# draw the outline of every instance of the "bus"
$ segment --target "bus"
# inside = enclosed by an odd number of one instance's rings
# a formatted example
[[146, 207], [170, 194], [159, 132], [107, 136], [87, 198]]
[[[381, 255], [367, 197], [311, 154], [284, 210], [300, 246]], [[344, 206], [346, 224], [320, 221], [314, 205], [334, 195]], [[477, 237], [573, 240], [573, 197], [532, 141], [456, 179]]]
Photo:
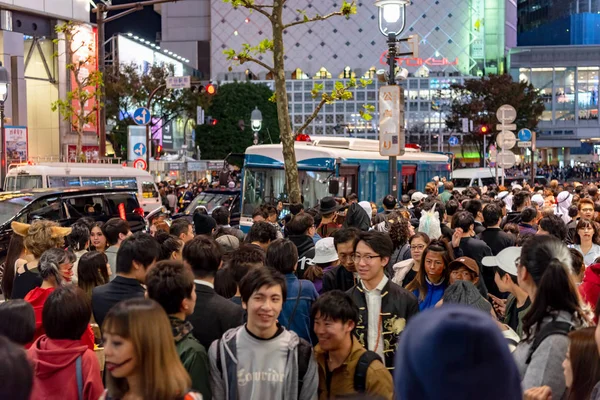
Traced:
[[[379, 155], [379, 142], [375, 140], [341, 137], [310, 136], [310, 141], [296, 141], [295, 147], [301, 191], [305, 207], [313, 207], [324, 197], [333, 195], [343, 197], [355, 192], [361, 200], [380, 202], [388, 193], [388, 176], [389, 158]], [[242, 174], [241, 228], [247, 230], [252, 223], [251, 215], [254, 209], [264, 203], [277, 204], [278, 201], [287, 202], [287, 193], [282, 148], [281, 144], [251, 146], [246, 150]], [[449, 178], [451, 167], [448, 156], [441, 154], [425, 153], [416, 148], [407, 147], [405, 154], [397, 158], [399, 195], [412, 190], [424, 191], [425, 185], [436, 176]], [[337, 194], [330, 191], [337, 186]], [[338, 181], [333, 186], [329, 183], [333, 181]]]
[[108, 188], [127, 188], [136, 190], [138, 194], [138, 201], [146, 214], [162, 206], [158, 190], [151, 174], [144, 170], [124, 166], [117, 164], [44, 162], [38, 163], [30, 163], [14, 165], [10, 168], [4, 182], [4, 191], [14, 191], [41, 188], [69, 188], [91, 186], [96, 186]]

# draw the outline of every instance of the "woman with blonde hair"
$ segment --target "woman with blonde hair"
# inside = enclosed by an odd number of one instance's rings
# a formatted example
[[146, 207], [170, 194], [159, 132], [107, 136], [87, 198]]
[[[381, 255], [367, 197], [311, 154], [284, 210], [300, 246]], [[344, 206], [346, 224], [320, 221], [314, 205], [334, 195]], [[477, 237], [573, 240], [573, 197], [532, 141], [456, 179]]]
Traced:
[[170, 322], [163, 308], [153, 300], [135, 298], [118, 303], [109, 311], [102, 325], [105, 352], [106, 384], [107, 389], [101, 400], [137, 399], [152, 400], [183, 400], [201, 399], [198, 395], [189, 391], [191, 379], [181, 362], [175, 347]]
[[23, 243], [25, 250], [25, 256], [21, 259], [17, 260], [16, 266], [16, 273], [14, 281], [12, 296], [13, 299], [22, 299], [33, 289], [40, 286], [43, 280], [40, 275], [38, 266], [40, 258], [46, 250], [65, 246], [65, 237], [71, 233], [71, 228], [65, 228], [61, 227], [55, 222], [44, 220], [33, 221], [31, 225], [12, 221], [11, 226], [13, 233], [23, 237]]

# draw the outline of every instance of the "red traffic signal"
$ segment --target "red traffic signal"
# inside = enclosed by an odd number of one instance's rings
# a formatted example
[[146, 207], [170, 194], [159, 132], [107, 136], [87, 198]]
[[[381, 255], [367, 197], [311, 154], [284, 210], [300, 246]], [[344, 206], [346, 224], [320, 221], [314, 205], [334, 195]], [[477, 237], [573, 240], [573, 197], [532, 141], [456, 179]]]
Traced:
[[487, 135], [491, 133], [489, 127], [486, 125], [481, 125], [480, 127], [479, 125], [478, 131], [475, 132], [477, 132], [481, 135]]
[[209, 83], [209, 84], [205, 86], [205, 90], [207, 94], [212, 95], [214, 95], [216, 92], [216, 87], [212, 84]]
[[163, 148], [163, 146], [159, 144], [158, 143], [155, 147], [155, 152], [154, 156], [155, 160], [159, 160], [162, 154]]

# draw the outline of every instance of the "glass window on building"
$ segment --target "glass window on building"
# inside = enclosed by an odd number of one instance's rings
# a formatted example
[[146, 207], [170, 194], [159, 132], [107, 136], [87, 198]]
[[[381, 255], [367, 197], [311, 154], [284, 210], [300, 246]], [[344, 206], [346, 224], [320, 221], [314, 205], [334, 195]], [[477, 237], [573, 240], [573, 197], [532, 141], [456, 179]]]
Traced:
[[313, 78], [314, 79], [332, 79], [332, 75], [331, 74], [325, 67], [321, 67], [320, 69]]
[[301, 92], [296, 92], [298, 93], [294, 93], [294, 102], [302, 102], [302, 99], [303, 97]]
[[305, 73], [299, 68], [297, 68], [292, 74], [292, 79], [299, 80], [305, 79], [309, 79], [309, 78], [306, 73]]
[[357, 90], [356, 95], [356, 100], [359, 101], [364, 101], [365, 99], [365, 92], [361, 90]]
[[369, 68], [363, 76], [364, 79], [375, 79], [376, 73], [376, 69], [373, 65], [373, 67]]
[[598, 89], [599, 67], [579, 67], [577, 73], [577, 89], [579, 112], [579, 120], [598, 120]]
[[566, 121], [574, 120], [575, 106], [575, 68], [569, 67], [570, 68], [558, 67], [555, 70], [555, 106], [556, 112], [555, 119]]
[[533, 68], [531, 71], [530, 80], [527, 81], [531, 82], [535, 88], [539, 91], [547, 110], [552, 110], [553, 88], [553, 75], [554, 73], [553, 68]]
[[294, 112], [297, 113], [302, 113], [302, 108], [303, 108], [301, 103], [298, 103], [294, 104]]
[[313, 111], [313, 107], [312, 103], [308, 104], [304, 104], [304, 112], [307, 113], [312, 113]]

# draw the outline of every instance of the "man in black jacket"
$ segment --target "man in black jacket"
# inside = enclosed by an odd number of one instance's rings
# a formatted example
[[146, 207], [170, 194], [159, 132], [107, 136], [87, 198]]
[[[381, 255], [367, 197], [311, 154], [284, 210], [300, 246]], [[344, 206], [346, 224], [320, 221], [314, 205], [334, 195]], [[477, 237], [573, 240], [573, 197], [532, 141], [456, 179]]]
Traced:
[[389, 216], [395, 209], [397, 205], [397, 200], [393, 195], [389, 194], [383, 198], [382, 203], [384, 211], [378, 214], [373, 218], [373, 222], [375, 225], [382, 222], [386, 220]]
[[159, 243], [151, 236], [145, 233], [140, 232], [123, 240], [120, 246], [117, 254], [116, 277], [110, 282], [104, 285], [94, 288], [92, 292], [92, 306], [94, 317], [100, 328], [108, 311], [116, 304], [123, 300], [138, 297], [144, 297], [145, 293], [145, 288], [140, 284], [144, 283], [147, 271], [156, 261], [159, 257], [161, 252]]
[[[482, 258], [488, 256], [492, 256], [492, 252], [489, 246], [482, 240], [473, 237], [474, 235], [474, 218], [469, 212], [464, 211], [458, 213], [456, 217], [457, 218], [456, 227], [462, 229], [463, 234], [459, 246], [462, 251], [464, 257], [468, 257], [474, 259], [477, 263], [481, 272], [483, 269]], [[485, 279], [484, 275], [484, 280], [480, 280], [477, 286], [484, 298], [487, 298], [487, 287], [488, 283]], [[490, 284], [490, 286], [493, 282], [493, 277]]]
[[521, 222], [521, 212], [527, 207], [531, 206], [531, 194], [527, 191], [521, 190], [513, 195], [512, 211], [508, 212], [501, 225], [501, 227], [508, 223], [513, 223], [517, 224]]
[[393, 252], [393, 243], [388, 234], [374, 231], [361, 233], [355, 246], [354, 257], [354, 262], [361, 280], [355, 287], [347, 291], [359, 308], [360, 318], [354, 332], [359, 342], [367, 349], [376, 353], [382, 358], [387, 369], [393, 372], [395, 355], [398, 344], [399, 336], [412, 316], [419, 312], [418, 301], [414, 295], [398, 285], [390, 281], [385, 275], [384, 270]]
[[305, 271], [311, 263], [315, 255], [315, 245], [313, 239], [316, 229], [314, 225], [314, 219], [309, 213], [300, 213], [292, 218], [292, 220], [286, 224], [286, 229], [289, 236], [288, 237], [294, 244], [298, 251], [298, 265], [296, 271], [298, 278], [302, 279]]
[[337, 266], [325, 273], [323, 279], [323, 293], [329, 291], [336, 289], [342, 291], [346, 291], [355, 286], [357, 279], [356, 269], [354, 263], [354, 248], [360, 232], [357, 228], [344, 228], [337, 231], [334, 235], [334, 245], [341, 264]]
[[194, 281], [197, 298], [194, 313], [187, 319], [197, 328], [193, 332], [194, 336], [205, 348], [209, 348], [213, 341], [219, 339], [228, 330], [242, 325], [244, 314], [242, 307], [215, 293], [214, 288], [214, 280], [216, 273], [222, 264], [222, 255], [218, 244], [213, 239], [206, 236], [197, 236], [185, 245], [183, 251], [184, 264], [190, 267], [195, 277]]
[[467, 202], [465, 209], [468, 212], [473, 216], [474, 220], [474, 231], [476, 235], [479, 234], [485, 230], [483, 223], [484, 218], [482, 213], [483, 209], [483, 205], [480, 199], [472, 199]]

